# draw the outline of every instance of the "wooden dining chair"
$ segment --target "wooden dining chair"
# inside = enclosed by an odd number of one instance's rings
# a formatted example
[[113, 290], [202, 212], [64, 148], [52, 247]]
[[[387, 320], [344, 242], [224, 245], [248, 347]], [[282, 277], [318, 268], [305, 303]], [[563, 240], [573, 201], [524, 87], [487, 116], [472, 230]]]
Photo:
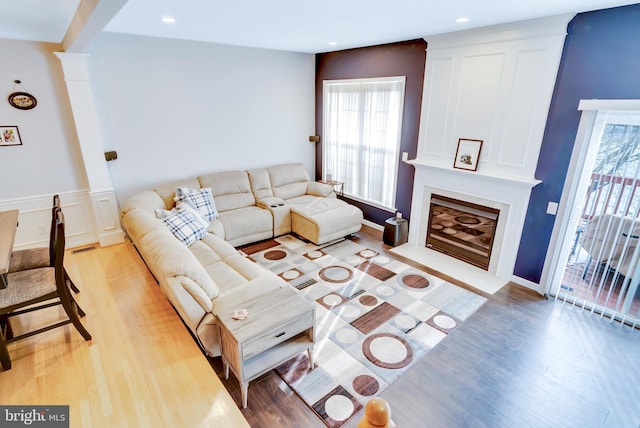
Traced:
[[[53, 198], [52, 214], [51, 218], [49, 247], [42, 247], [13, 251], [9, 268], [9, 273], [45, 267], [54, 267], [54, 245], [55, 221], [55, 212], [57, 208], [61, 208], [59, 195], [55, 194]], [[80, 291], [71, 279], [65, 269], [65, 277], [68, 285], [76, 294]]]
[[[0, 289], [0, 340], [0, 361], [4, 370], [9, 370], [11, 366], [11, 360], [7, 348], [7, 344], [71, 323], [86, 341], [91, 340], [91, 336], [80, 321], [80, 317], [84, 316], [84, 312], [77, 304], [67, 285], [64, 267], [65, 237], [64, 215], [58, 207], [54, 212], [55, 216], [54, 235], [54, 268], [44, 267], [9, 273], [7, 277], [9, 285], [4, 289]], [[42, 309], [51, 307], [61, 305], [65, 312], [66, 318], [58, 322], [15, 336], [9, 322], [10, 318], [27, 314]]]

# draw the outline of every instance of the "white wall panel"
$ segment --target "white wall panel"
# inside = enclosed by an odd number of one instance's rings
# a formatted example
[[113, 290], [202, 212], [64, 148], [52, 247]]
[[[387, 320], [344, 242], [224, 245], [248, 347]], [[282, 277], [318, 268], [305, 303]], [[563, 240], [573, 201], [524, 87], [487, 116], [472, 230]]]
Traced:
[[534, 160], [538, 158], [536, 152], [539, 147], [535, 138], [541, 135], [533, 129], [538, 124], [535, 120], [540, 110], [548, 106], [542, 104], [538, 92], [540, 88], [544, 87], [544, 79], [547, 55], [545, 50], [539, 49], [528, 51], [520, 51], [515, 53], [516, 59], [513, 74], [513, 79], [506, 104], [505, 115], [503, 122], [503, 130], [500, 140], [497, 164], [508, 168], [530, 170], [533, 165], [527, 159]]
[[[449, 144], [448, 158], [453, 162], [457, 146], [458, 138], [479, 139], [486, 141], [491, 137], [496, 117], [495, 112], [499, 109], [500, 93], [505, 56], [501, 53], [490, 53], [492, 54], [465, 56], [461, 59], [461, 70], [458, 85], [458, 94], [456, 100], [455, 116], [452, 137], [456, 144]], [[487, 152], [486, 147], [481, 154], [481, 159], [486, 160]]]
[[459, 138], [481, 139], [483, 143], [478, 170], [490, 175], [523, 177], [528, 180], [533, 179], [566, 31], [566, 27], [571, 15], [559, 16], [440, 35], [426, 39], [428, 43], [423, 103], [417, 160], [423, 163], [452, 167]]
[[[8, 201], [0, 201], [0, 211], [19, 209], [19, 224], [16, 231], [15, 248], [20, 249], [38, 247], [45, 247], [49, 245], [50, 229], [52, 209], [53, 194], [47, 194], [15, 199]], [[97, 242], [94, 228], [91, 201], [86, 190], [76, 192], [59, 192], [62, 210], [65, 216], [65, 232], [67, 249]]]
[[425, 78], [422, 114], [426, 120], [421, 121], [421, 125], [429, 122], [430, 126], [420, 131], [421, 138], [434, 143], [429, 145], [425, 144], [419, 146], [425, 149], [424, 155], [443, 156], [445, 147], [445, 135], [449, 118], [449, 107], [451, 100], [451, 85], [453, 81], [453, 71], [454, 69], [453, 58], [449, 57], [447, 58], [438, 58], [433, 60]]

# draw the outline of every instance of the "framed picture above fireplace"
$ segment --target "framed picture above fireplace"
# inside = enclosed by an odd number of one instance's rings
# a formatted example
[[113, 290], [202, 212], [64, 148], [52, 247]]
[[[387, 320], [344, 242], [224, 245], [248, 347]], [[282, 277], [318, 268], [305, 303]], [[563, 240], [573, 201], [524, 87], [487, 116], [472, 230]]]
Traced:
[[457, 149], [453, 167], [458, 169], [462, 169], [472, 171], [477, 171], [479, 157], [483, 142], [483, 140], [459, 138]]

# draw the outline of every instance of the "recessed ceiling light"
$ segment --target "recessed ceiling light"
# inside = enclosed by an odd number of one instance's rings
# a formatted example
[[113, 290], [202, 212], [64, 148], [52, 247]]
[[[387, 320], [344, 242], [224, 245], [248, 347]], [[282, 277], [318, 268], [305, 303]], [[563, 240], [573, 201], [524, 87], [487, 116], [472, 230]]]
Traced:
[[460, 17], [456, 19], [455, 22], [460, 23], [464, 23], [469, 21], [469, 18], [467, 17]]
[[333, 41], [332, 41], [327, 44], [331, 46], [336, 46], [337, 44], [337, 42]]
[[161, 19], [163, 23], [175, 23], [175, 18], [171, 16], [165, 16]]

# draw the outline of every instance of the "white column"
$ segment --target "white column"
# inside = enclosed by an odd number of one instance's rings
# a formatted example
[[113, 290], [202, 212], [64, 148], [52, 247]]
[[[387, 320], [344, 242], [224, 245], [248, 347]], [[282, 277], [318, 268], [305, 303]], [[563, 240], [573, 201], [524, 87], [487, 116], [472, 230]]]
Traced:
[[54, 52], [62, 64], [66, 84], [89, 186], [89, 196], [92, 202], [93, 213], [99, 242], [102, 247], [124, 242], [124, 234], [120, 225], [118, 204], [110, 173], [107, 167], [105, 158], [101, 131], [96, 110], [88, 72], [88, 66], [89, 54]]

